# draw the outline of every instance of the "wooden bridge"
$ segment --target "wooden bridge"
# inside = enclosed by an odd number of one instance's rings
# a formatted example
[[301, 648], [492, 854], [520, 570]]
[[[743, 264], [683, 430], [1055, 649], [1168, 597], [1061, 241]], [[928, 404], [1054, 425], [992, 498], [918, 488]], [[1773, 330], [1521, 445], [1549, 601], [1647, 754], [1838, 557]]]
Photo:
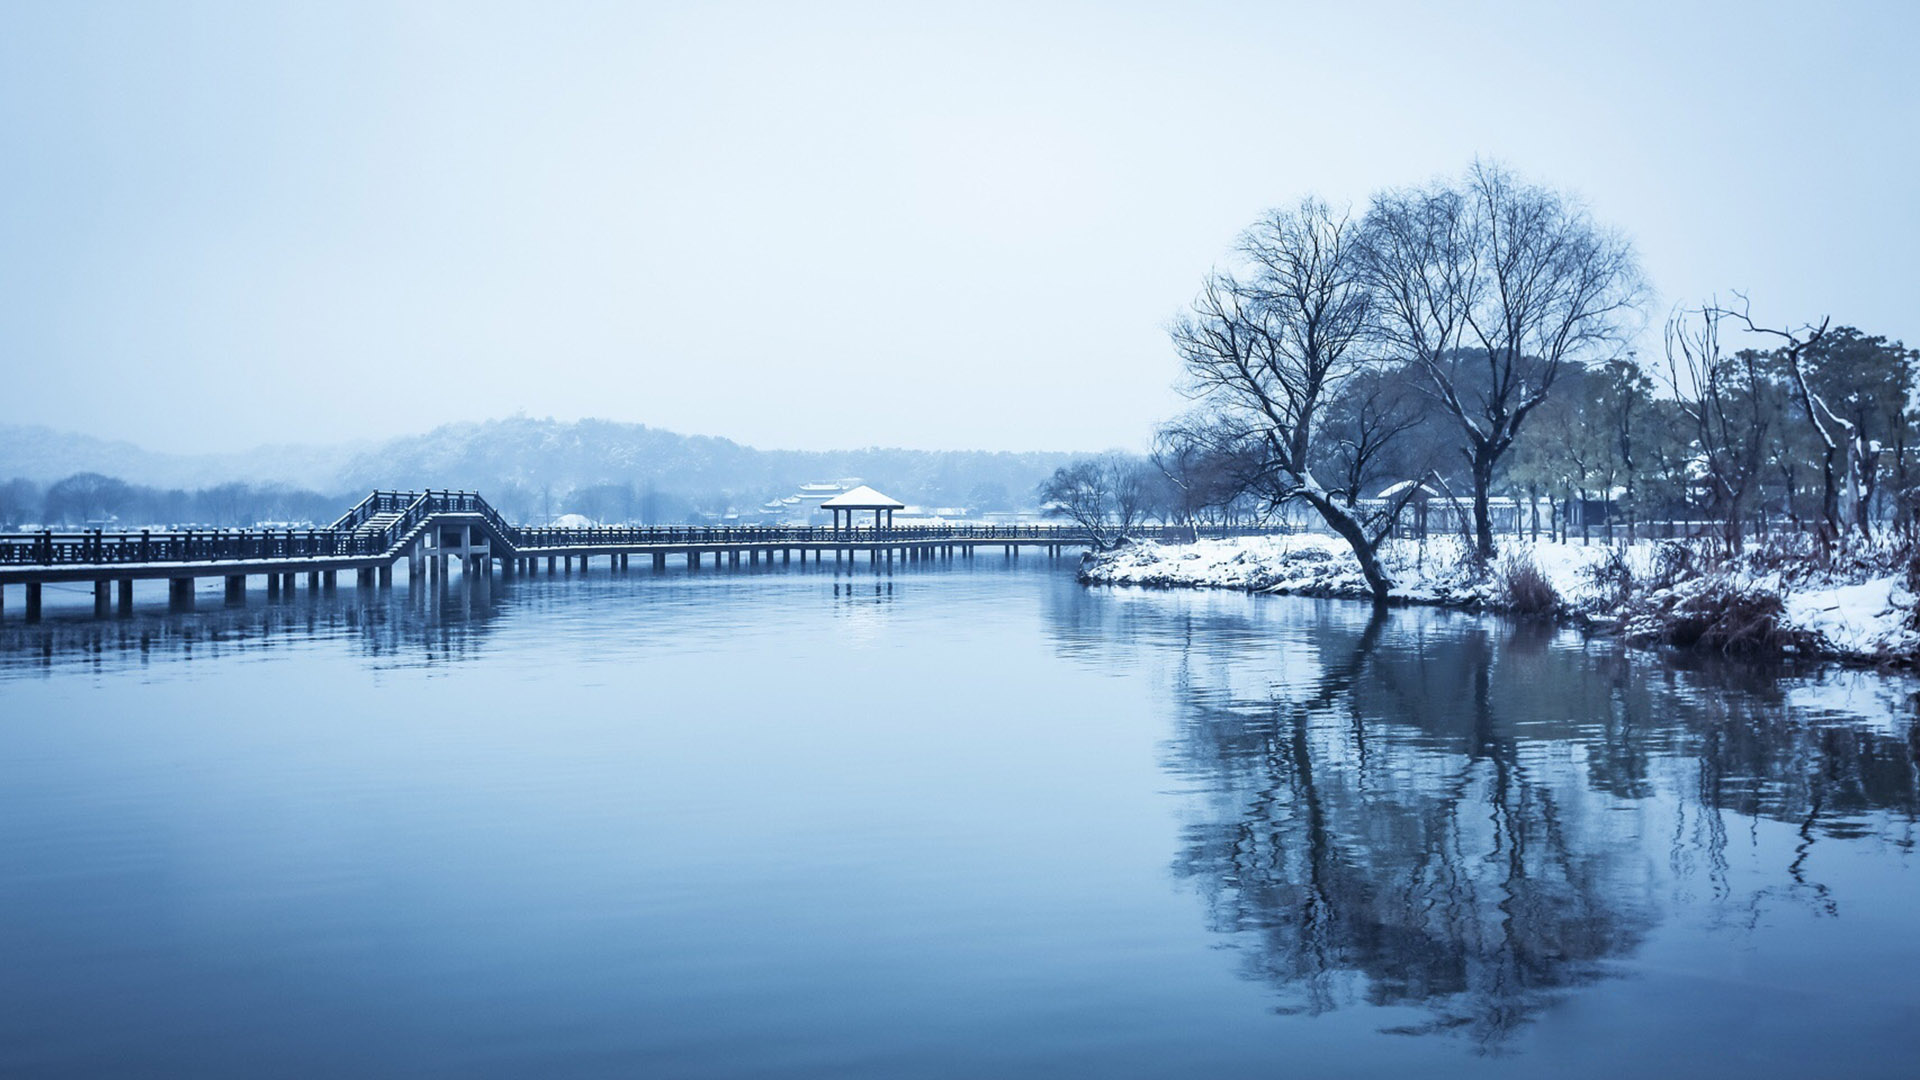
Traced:
[[[474, 491], [375, 491], [327, 527], [298, 530], [207, 530], [0, 534], [0, 615], [4, 615], [6, 586], [24, 585], [26, 619], [39, 618], [44, 583], [92, 583], [95, 615], [131, 613], [135, 579], [165, 579], [174, 609], [192, 608], [197, 578], [224, 577], [227, 603], [245, 603], [249, 577], [264, 577], [269, 598], [294, 591], [303, 574], [309, 591], [334, 591], [342, 573], [352, 571], [361, 589], [390, 588], [396, 563], [407, 562], [409, 583], [444, 581], [456, 567], [468, 579], [538, 573], [543, 559], [547, 573], [587, 570], [590, 560], [604, 558], [612, 569], [626, 570], [633, 555], [650, 556], [654, 571], [667, 569], [669, 557], [683, 559], [687, 569], [774, 563], [853, 560], [863, 552], [870, 563], [969, 558], [982, 546], [1015, 558], [1023, 546], [1040, 548], [1050, 555], [1090, 543], [1086, 530], [1066, 525], [951, 525], [874, 528], [665, 526], [550, 528], [511, 525]], [[1168, 537], [1187, 538], [1189, 529], [1167, 529]], [[1164, 530], [1150, 529], [1135, 534], [1154, 538]]]

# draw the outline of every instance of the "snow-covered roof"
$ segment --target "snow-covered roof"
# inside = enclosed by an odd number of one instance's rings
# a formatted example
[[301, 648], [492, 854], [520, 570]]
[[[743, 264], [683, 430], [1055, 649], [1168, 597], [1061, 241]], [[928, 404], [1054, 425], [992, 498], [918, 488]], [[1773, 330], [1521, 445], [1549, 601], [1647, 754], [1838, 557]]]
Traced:
[[904, 509], [906, 505], [867, 486], [863, 485], [826, 501], [821, 504], [823, 508], [860, 510], [881, 509], [895, 510]]
[[[1415, 485], [1415, 481], [1408, 480], [1397, 483], [1382, 489], [1376, 497], [1380, 499], [1389, 499], [1397, 497], [1411, 487]], [[1429, 485], [1421, 484], [1419, 486], [1424, 494], [1429, 497], [1437, 497], [1440, 493]]]

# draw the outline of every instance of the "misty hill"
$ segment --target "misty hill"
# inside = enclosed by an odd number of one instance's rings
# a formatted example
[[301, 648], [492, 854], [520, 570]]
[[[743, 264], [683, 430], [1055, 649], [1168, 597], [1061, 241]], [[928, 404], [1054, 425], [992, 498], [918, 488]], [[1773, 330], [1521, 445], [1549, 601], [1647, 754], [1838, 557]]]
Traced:
[[371, 445], [362, 441], [324, 446], [302, 445], [263, 446], [242, 452], [211, 454], [171, 454], [147, 450], [133, 443], [59, 431], [39, 425], [0, 425], [0, 479], [24, 478], [43, 485], [79, 472], [95, 472], [158, 488], [201, 488], [235, 481], [258, 484], [283, 484], [326, 491], [334, 490], [348, 462]]
[[78, 472], [97, 472], [157, 488], [203, 488], [232, 481], [288, 485], [346, 496], [377, 487], [445, 487], [475, 489], [498, 499], [548, 493], [555, 499], [579, 489], [611, 484], [688, 500], [729, 500], [743, 506], [791, 492], [800, 483], [856, 476], [911, 503], [930, 505], [980, 504], [987, 492], [1009, 505], [1030, 505], [1035, 484], [1075, 455], [1053, 452], [925, 451], [874, 448], [823, 452], [754, 449], [724, 438], [684, 435], [643, 425], [596, 420], [569, 422], [518, 417], [447, 425], [426, 433], [377, 443], [265, 447], [237, 454], [180, 455], [151, 452], [131, 443], [106, 440], [34, 426], [0, 426], [0, 480], [19, 476], [43, 485]]
[[526, 418], [446, 425], [425, 434], [393, 440], [353, 459], [341, 475], [346, 489], [432, 484], [475, 489], [487, 493], [550, 488], [555, 493], [602, 484], [619, 484], [679, 497], [728, 496], [740, 503], [786, 494], [802, 483], [856, 476], [909, 502], [924, 504], [968, 504], [980, 490], [999, 490], [1019, 505], [1029, 504], [1034, 486], [1074, 455], [1052, 452], [924, 451], [873, 448], [841, 451], [757, 450], [723, 438], [684, 435], [642, 425], [588, 419], [571, 423]]

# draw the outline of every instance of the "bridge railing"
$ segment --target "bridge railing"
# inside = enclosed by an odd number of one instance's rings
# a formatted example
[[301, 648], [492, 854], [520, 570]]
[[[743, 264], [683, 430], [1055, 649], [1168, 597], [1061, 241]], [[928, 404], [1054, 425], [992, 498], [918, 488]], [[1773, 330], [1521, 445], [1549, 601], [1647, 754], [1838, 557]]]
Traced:
[[943, 525], [839, 529], [826, 526], [607, 526], [574, 528], [524, 527], [513, 530], [511, 538], [517, 547], [534, 548], [633, 544], [667, 546], [709, 544], [856, 543], [936, 541], [945, 540], [976, 542], [1011, 541], [1056, 541], [1064, 543], [1085, 542], [1087, 532], [1075, 526], [1025, 525]]
[[[753, 525], [739, 526], [596, 526], [573, 528], [517, 526], [507, 521], [476, 492], [430, 489], [423, 491], [377, 490], [358, 503], [330, 527], [293, 530], [198, 529], [109, 533], [100, 530], [0, 535], [0, 565], [100, 565], [353, 557], [366, 558], [393, 551], [414, 533], [442, 515], [479, 516], [490, 535], [511, 550], [624, 547], [742, 546], [796, 544], [871, 544], [951, 541], [973, 543], [1017, 542], [1086, 543], [1086, 530], [1070, 524], [955, 524], [836, 528], [828, 526]], [[1195, 534], [1185, 526], [1136, 529], [1132, 534], [1143, 539], [1184, 540]], [[382, 528], [366, 532], [362, 527], [379, 515], [397, 515]], [[1241, 534], [1263, 530], [1202, 530], [1203, 535]]]
[[100, 531], [77, 533], [44, 532], [0, 537], [0, 565], [138, 564], [370, 556], [387, 550], [387, 546], [367, 537], [355, 537], [328, 529], [278, 530], [194, 529], [190, 530], [108, 534]]

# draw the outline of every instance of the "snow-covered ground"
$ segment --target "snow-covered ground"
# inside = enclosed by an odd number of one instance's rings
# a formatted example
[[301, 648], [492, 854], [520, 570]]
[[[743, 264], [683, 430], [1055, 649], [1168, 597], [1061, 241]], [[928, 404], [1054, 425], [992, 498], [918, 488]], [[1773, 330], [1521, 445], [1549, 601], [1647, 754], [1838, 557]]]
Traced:
[[[1712, 585], [1780, 597], [1779, 629], [1803, 651], [1864, 662], [1910, 662], [1920, 654], [1920, 635], [1911, 629], [1914, 601], [1899, 575], [1865, 567], [1823, 575], [1724, 568], [1652, 590], [1662, 547], [1650, 541], [1619, 548], [1602, 543], [1507, 542], [1492, 574], [1477, 574], [1458, 539], [1440, 537], [1423, 546], [1410, 541], [1389, 541], [1380, 552], [1398, 601], [1496, 609], [1507, 607], [1506, 572], [1509, 560], [1530, 560], [1559, 595], [1559, 611], [1606, 625], [1671, 609]], [[1081, 580], [1095, 584], [1217, 588], [1364, 599], [1371, 596], [1353, 555], [1340, 538], [1315, 532], [1178, 543], [1139, 543], [1088, 556], [1080, 570]], [[1597, 571], [1617, 553], [1641, 588], [1626, 603]]]

